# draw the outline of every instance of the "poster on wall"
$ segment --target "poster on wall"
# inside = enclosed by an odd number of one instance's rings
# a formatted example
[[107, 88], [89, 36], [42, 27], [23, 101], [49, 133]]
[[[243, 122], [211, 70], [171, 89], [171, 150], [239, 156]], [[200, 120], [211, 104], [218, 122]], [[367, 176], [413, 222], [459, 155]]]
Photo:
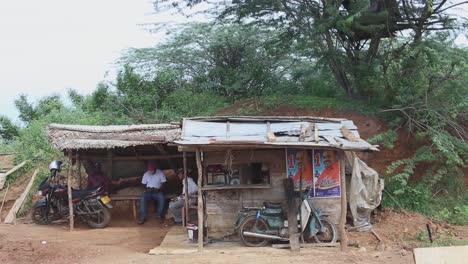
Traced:
[[294, 185], [294, 189], [299, 192], [300, 186], [300, 180], [302, 175], [302, 190], [311, 189], [313, 186], [313, 175], [312, 154], [312, 150], [294, 149], [286, 149], [287, 161], [287, 173], [288, 177], [293, 179]]
[[310, 189], [309, 196], [312, 197], [340, 197], [341, 192], [340, 181], [340, 164], [339, 160], [338, 151], [334, 150], [315, 149], [313, 152], [313, 168], [314, 172], [313, 183], [314, 188]]

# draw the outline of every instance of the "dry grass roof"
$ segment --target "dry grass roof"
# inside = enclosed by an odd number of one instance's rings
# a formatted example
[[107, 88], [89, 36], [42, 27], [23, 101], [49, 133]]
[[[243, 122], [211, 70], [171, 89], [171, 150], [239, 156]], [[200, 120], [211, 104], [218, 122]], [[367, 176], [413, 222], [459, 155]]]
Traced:
[[93, 126], [87, 125], [78, 125], [50, 124], [47, 128], [47, 133], [54, 147], [61, 150], [96, 149], [105, 149], [122, 148], [147, 145], [162, 144], [175, 141], [180, 138], [181, 130], [180, 125], [168, 124], [154, 124], [132, 125]]

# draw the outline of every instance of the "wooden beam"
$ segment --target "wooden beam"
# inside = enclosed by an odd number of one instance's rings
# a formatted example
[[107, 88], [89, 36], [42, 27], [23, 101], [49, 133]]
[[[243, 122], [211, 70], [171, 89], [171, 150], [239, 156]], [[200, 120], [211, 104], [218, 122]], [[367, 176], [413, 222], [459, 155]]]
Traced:
[[1, 206], [0, 207], [0, 223], [1, 221], [1, 215], [5, 200], [6, 200], [6, 197], [8, 193], [10, 185], [8, 183], [7, 188], [4, 195]]
[[78, 153], [76, 155], [77, 169], [77, 173], [79, 184], [79, 189], [83, 189], [82, 183], [81, 166], [81, 159]]
[[[171, 155], [152, 155], [132, 156], [115, 156], [109, 157], [105, 155], [81, 155], [82, 160], [83, 159], [108, 159], [110, 158], [115, 161], [126, 161], [143, 160], [141, 161], [148, 160], [161, 160], [173, 158], [183, 158], [183, 154], [173, 154]], [[194, 157], [194, 154], [186, 154], [186, 157]]]
[[102, 134], [99, 134], [95, 135], [91, 135], [84, 137], [76, 137], [72, 139], [96, 140], [99, 140], [106, 141], [110, 140], [115, 141], [115, 140], [126, 141], [151, 141], [163, 143], [167, 140], [165, 136], [151, 136], [131, 135], [119, 135], [113, 136], [110, 138], [106, 138], [101, 135]]
[[287, 212], [288, 222], [289, 240], [289, 244], [292, 252], [300, 252], [299, 240], [300, 234], [298, 230], [297, 220], [297, 209], [293, 182], [292, 178], [287, 178], [283, 180], [283, 181], [287, 202]]
[[28, 184], [21, 195], [20, 196], [15, 202], [13, 206], [10, 210], [4, 221], [4, 223], [10, 224], [16, 221], [16, 215], [21, 207], [24, 201], [32, 186], [36, 176], [38, 172], [38, 169], [36, 169], [33, 174]]
[[1, 175], [0, 178], [0, 190], [3, 189], [5, 181], [6, 181], [7, 177], [8, 176], [16, 171], [22, 167], [27, 163], [27, 161], [23, 161], [23, 162], [17, 165], [11, 169], [7, 172]]
[[203, 199], [202, 195], [203, 195], [202, 189], [202, 185], [203, 171], [200, 152], [201, 152], [200, 148], [197, 148], [196, 153], [196, 160], [198, 172], [198, 187], [199, 185], [198, 192], [198, 241], [198, 250], [199, 252], [203, 252], [204, 228], [204, 224], [203, 205]]
[[68, 201], [69, 211], [69, 218], [70, 220], [69, 225], [70, 223], [69, 230], [72, 231], [73, 231], [74, 227], [74, 213], [72, 199], [72, 195], [71, 182], [73, 165], [72, 163], [73, 155], [71, 151], [68, 154], [68, 163], [67, 182]]
[[112, 151], [110, 150], [108, 150], [107, 155], [107, 162], [106, 167], [107, 165], [107, 176], [111, 182], [113, 179], [113, 158], [114, 156]]
[[189, 218], [189, 200], [188, 187], [187, 162], [186, 157], [186, 153], [184, 150], [183, 155], [183, 166], [184, 180], [184, 184], [185, 198], [184, 196], [185, 202], [185, 209], [184, 207], [185, 213], [185, 217], [184, 221], [185, 225], [187, 225]]
[[345, 139], [346, 139], [352, 142], [356, 142], [365, 141], [355, 136], [349, 129], [344, 126], [342, 126], [340, 130]]
[[345, 228], [346, 221], [347, 205], [346, 188], [345, 167], [345, 156], [344, 151], [340, 151], [340, 176], [341, 198], [341, 207], [339, 228], [340, 242], [342, 252], [347, 250], [347, 234]]

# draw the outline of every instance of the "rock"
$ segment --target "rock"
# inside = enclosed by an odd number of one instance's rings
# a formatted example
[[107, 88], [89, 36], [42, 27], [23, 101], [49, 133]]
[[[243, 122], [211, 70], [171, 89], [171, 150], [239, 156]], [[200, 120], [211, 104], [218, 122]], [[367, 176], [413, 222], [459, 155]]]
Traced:
[[383, 243], [379, 243], [376, 247], [376, 250], [379, 251], [384, 251], [385, 249], [385, 245]]
[[367, 252], [367, 249], [364, 247], [362, 247], [357, 250], [357, 251], [361, 253], [363, 253]]

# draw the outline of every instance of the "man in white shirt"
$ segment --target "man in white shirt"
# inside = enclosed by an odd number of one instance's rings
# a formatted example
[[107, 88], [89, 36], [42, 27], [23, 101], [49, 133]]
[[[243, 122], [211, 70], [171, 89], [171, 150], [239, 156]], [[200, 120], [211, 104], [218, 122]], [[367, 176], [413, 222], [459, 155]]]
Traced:
[[[183, 188], [182, 195], [176, 198], [169, 203], [169, 208], [173, 216], [174, 223], [177, 225], [182, 225], [182, 223], [181, 208], [185, 205], [185, 201], [184, 197], [186, 188], [185, 187], [184, 173], [183, 169], [179, 169], [177, 173], [177, 177], [181, 180], [183, 184]], [[198, 190], [198, 187], [194, 181], [191, 177], [187, 177], [188, 187], [188, 194], [191, 195], [197, 194]], [[192, 205], [196, 203], [196, 199], [194, 198], [189, 198], [189, 204]]]
[[163, 172], [157, 168], [156, 162], [148, 162], [147, 166], [147, 170], [144, 174], [141, 182], [146, 186], [146, 190], [142, 194], [140, 202], [140, 220], [137, 224], [142, 224], [146, 221], [147, 215], [147, 205], [150, 200], [155, 200], [157, 207], [157, 217], [159, 222], [162, 223], [164, 222], [163, 216], [164, 202], [164, 192], [165, 184], [167, 180]]

